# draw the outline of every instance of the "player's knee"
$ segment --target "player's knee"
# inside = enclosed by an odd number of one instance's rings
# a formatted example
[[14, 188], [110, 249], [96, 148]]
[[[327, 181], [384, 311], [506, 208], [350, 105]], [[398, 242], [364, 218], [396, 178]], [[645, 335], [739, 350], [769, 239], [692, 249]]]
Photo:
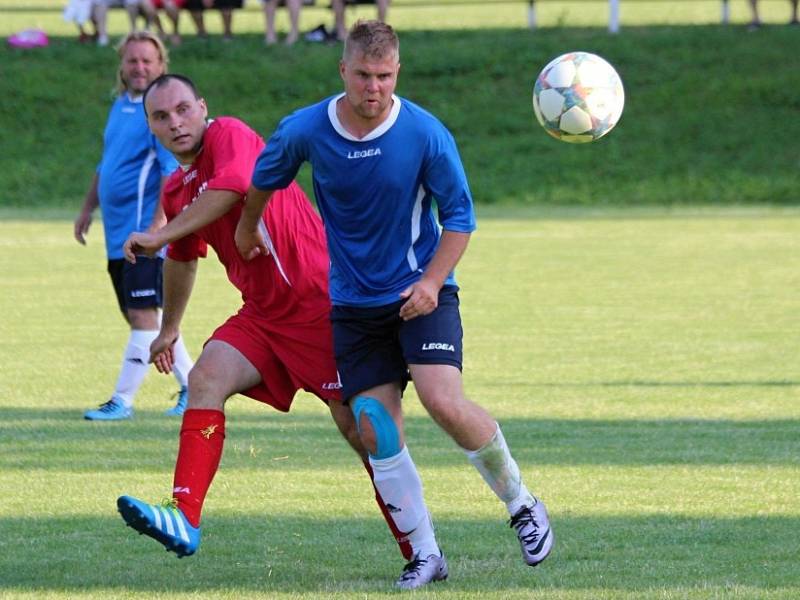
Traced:
[[400, 452], [400, 434], [394, 420], [386, 409], [377, 399], [363, 396], [355, 396], [350, 403], [360, 437], [372, 458], [377, 459], [385, 459], [394, 456]]
[[189, 372], [188, 381], [188, 388], [189, 392], [188, 401], [188, 408], [195, 409], [211, 409], [222, 410], [225, 402], [225, 397], [219, 392], [218, 387], [215, 383], [218, 378], [214, 366], [202, 361], [198, 361]]

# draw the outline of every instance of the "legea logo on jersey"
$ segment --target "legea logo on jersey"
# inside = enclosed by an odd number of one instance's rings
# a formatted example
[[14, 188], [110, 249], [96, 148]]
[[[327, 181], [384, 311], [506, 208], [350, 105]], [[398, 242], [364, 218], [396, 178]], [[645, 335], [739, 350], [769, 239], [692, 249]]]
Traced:
[[371, 148], [366, 150], [352, 151], [348, 151], [347, 158], [350, 159], [355, 159], [371, 157], [381, 155], [381, 151], [380, 148]]
[[152, 297], [156, 295], [156, 290], [151, 288], [152, 289], [146, 289], [132, 290], [130, 295], [134, 298]]
[[421, 351], [443, 350], [451, 352], [455, 352], [454, 345], [452, 344], [436, 342], [428, 342], [422, 344]]
[[195, 169], [186, 174], [183, 179], [183, 184], [185, 185], [187, 184], [197, 177], [197, 170]]

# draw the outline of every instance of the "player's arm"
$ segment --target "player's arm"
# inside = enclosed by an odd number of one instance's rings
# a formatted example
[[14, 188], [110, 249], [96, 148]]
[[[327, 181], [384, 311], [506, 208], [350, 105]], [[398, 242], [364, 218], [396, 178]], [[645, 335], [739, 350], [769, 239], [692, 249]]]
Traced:
[[260, 190], [250, 185], [246, 197], [245, 202], [235, 234], [235, 242], [238, 250], [245, 260], [249, 260], [259, 255], [267, 255], [269, 251], [264, 238], [260, 230], [261, 219], [267, 203], [273, 194], [273, 190]]
[[92, 221], [92, 215], [94, 211], [99, 205], [99, 197], [98, 193], [99, 177], [97, 173], [95, 173], [89, 188], [86, 194], [85, 199], [79, 214], [74, 223], [74, 237], [82, 245], [86, 244], [85, 236], [88, 232]]
[[150, 362], [154, 363], [161, 373], [170, 373], [174, 361], [173, 346], [180, 334], [180, 325], [192, 292], [197, 272], [197, 259], [185, 262], [167, 258], [164, 263], [163, 272], [163, 287], [164, 299], [161, 329], [155, 340], [150, 345]]
[[401, 306], [400, 313], [401, 319], [408, 320], [431, 313], [438, 306], [438, 294], [448, 276], [454, 269], [466, 250], [471, 234], [444, 230], [440, 239], [438, 247], [431, 261], [420, 279], [401, 293], [400, 297], [408, 300]]
[[196, 200], [159, 230], [151, 232], [132, 233], [122, 248], [126, 259], [130, 262], [135, 263], [136, 254], [153, 255], [163, 247], [192, 233], [209, 224], [228, 212], [242, 198], [237, 192], [226, 190], [212, 190], [204, 191]]

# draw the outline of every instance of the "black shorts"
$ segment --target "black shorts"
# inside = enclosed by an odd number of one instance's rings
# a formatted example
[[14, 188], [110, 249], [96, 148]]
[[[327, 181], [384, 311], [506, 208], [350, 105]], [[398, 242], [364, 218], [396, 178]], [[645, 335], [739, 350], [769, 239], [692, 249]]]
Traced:
[[127, 309], [131, 308], [135, 309], [158, 308], [162, 306], [162, 279], [163, 259], [159, 257], [153, 258], [138, 256], [136, 264], [132, 264], [123, 259], [109, 259], [107, 269], [112, 281], [119, 306], [123, 314], [127, 314]]
[[458, 287], [445, 285], [440, 292], [438, 306], [431, 314], [404, 321], [399, 316], [399, 311], [405, 300], [379, 307], [333, 306], [331, 313], [336, 363], [342, 385], [342, 396], [346, 401], [360, 392], [382, 384], [399, 382], [403, 390], [410, 379], [408, 364], [444, 364], [462, 368], [462, 344], [463, 332], [459, 309]]

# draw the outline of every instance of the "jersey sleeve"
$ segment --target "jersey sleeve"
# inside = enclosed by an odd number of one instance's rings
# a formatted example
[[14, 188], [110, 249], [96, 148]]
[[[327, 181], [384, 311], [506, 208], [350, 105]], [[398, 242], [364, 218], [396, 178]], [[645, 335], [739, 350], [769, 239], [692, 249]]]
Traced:
[[232, 191], [244, 196], [249, 188], [253, 166], [258, 156], [262, 146], [261, 138], [251, 131], [235, 127], [220, 127], [212, 134], [216, 138], [205, 144], [205, 151], [212, 153], [211, 157], [213, 164], [213, 175], [208, 181], [207, 189], [225, 190]]
[[265, 147], [258, 156], [252, 176], [252, 185], [259, 190], [270, 190], [283, 189], [290, 185], [302, 164], [306, 159], [306, 154], [303, 149], [304, 144], [301, 138], [293, 133], [293, 124], [292, 115], [281, 121], [277, 129], [269, 139]]
[[473, 202], [463, 165], [453, 137], [441, 124], [440, 129], [429, 139], [423, 183], [435, 199], [438, 207], [439, 221], [444, 230], [468, 234], [476, 229], [476, 223]]
[[170, 244], [167, 249], [167, 258], [181, 262], [188, 262], [200, 258], [205, 258], [207, 255], [207, 243], [195, 234], [190, 234]]

